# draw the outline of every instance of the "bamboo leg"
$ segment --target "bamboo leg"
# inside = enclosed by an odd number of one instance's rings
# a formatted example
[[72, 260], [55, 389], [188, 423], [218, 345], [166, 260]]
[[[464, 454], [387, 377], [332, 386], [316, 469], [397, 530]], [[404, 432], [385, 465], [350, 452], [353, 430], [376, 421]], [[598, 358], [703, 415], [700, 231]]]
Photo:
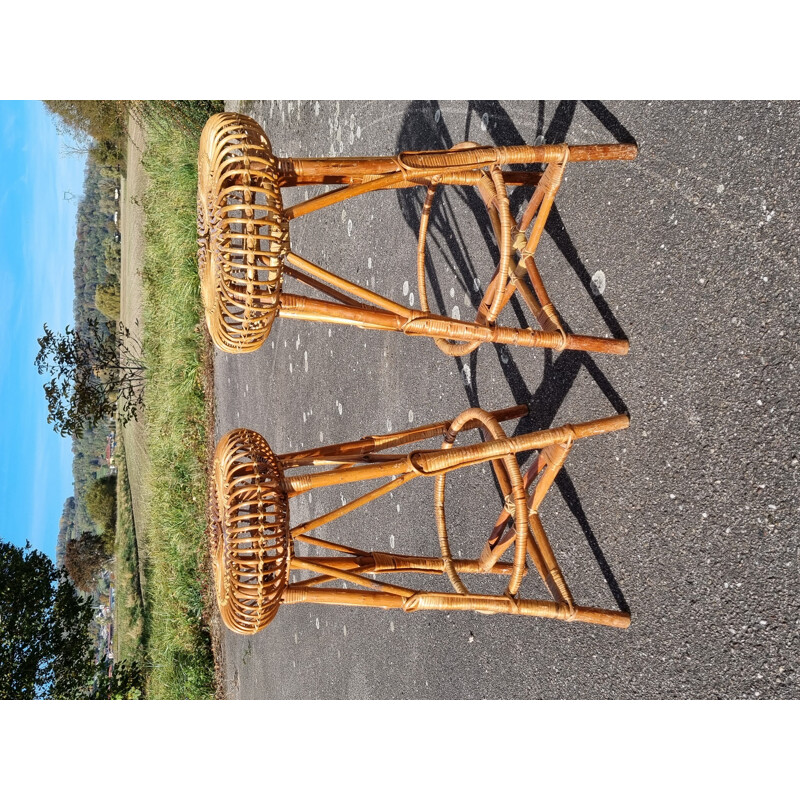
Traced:
[[401, 331], [408, 320], [407, 316], [403, 316], [384, 310], [362, 306], [357, 307], [324, 301], [284, 292], [280, 298], [280, 317], [332, 324], [350, 325], [366, 329], [372, 329], [386, 331]]
[[494, 440], [447, 450], [416, 451], [388, 462], [354, 467], [344, 471], [331, 470], [310, 475], [284, 476], [287, 489], [299, 493], [325, 486], [338, 485], [370, 479], [407, 474], [422, 475], [432, 475], [501, 458], [514, 453], [543, 448], [553, 444], [627, 428], [630, 420], [625, 414], [611, 417], [499, 440]]
[[[395, 188], [404, 183], [404, 176], [400, 173], [392, 173], [357, 184], [351, 184], [342, 188], [330, 191], [284, 209], [284, 216], [286, 220], [291, 220], [362, 194], [377, 190]], [[438, 170], [434, 169], [419, 170], [415, 175], [419, 179], [432, 178], [438, 174]]]
[[321, 563], [314, 563], [305, 559], [292, 557], [290, 569], [295, 570], [301, 569], [321, 573], [336, 578], [352, 582], [365, 587], [371, 587], [383, 592], [398, 595], [404, 598], [411, 597], [415, 592], [405, 587], [371, 579]]
[[411, 475], [405, 475], [390, 481], [383, 486], [377, 488], [342, 506], [294, 528], [290, 531], [293, 537], [299, 537], [307, 532], [337, 519], [401, 486], [410, 479]]
[[[504, 164], [521, 164], [550, 163], [561, 158], [561, 147], [556, 145], [531, 146], [523, 145], [503, 148], [481, 147], [471, 149], [472, 159], [446, 159], [453, 151], [427, 151], [402, 153], [398, 156], [339, 158], [298, 158], [278, 159], [278, 170], [283, 185], [300, 185], [318, 183], [323, 179], [332, 184], [337, 177], [347, 180], [362, 180], [399, 172], [403, 166], [417, 166], [454, 167], [468, 170], [470, 166], [488, 166], [493, 163]], [[610, 144], [606, 145], [569, 146], [569, 159], [575, 162], [602, 160], [631, 160], [636, 158], [637, 146], [630, 144]], [[529, 173], [522, 173], [524, 178]]]
[[[395, 158], [364, 159], [360, 167], [364, 175], [378, 175], [379, 177], [338, 189], [284, 209], [284, 217], [289, 220], [370, 191], [397, 187], [403, 183], [419, 181], [437, 176], [443, 171], [457, 173], [494, 165], [533, 163], [556, 163], [563, 160], [565, 151], [569, 152], [569, 160], [578, 161], [636, 158], [635, 145], [601, 145], [568, 147], [564, 145], [522, 146], [507, 147], [481, 147], [456, 151], [438, 151], [401, 154]], [[303, 159], [303, 165], [294, 164], [295, 173], [299, 166], [309, 174], [317, 171], [323, 175], [353, 174], [352, 160], [326, 159]], [[395, 169], [389, 169], [393, 162]]]
[[322, 179], [331, 184], [338, 177], [353, 182], [353, 187], [363, 186], [367, 183], [373, 184], [371, 189], [383, 188], [381, 182], [385, 179], [416, 180], [434, 175], [443, 170], [455, 172], [466, 172], [477, 167], [515, 163], [544, 163], [557, 159], [561, 152], [560, 146], [548, 145], [540, 147], [526, 147], [508, 148], [478, 147], [454, 151], [404, 152], [398, 156], [374, 157], [359, 157], [347, 159], [331, 158], [309, 158], [279, 159], [278, 167], [282, 185], [299, 185], [318, 182]]
[[[357, 574], [366, 573], [378, 574], [400, 572], [442, 575], [446, 573], [444, 562], [441, 558], [421, 557], [382, 553], [371, 553], [356, 559], [342, 560], [341, 565], [330, 559], [322, 563], [351, 571]], [[453, 564], [459, 573], [476, 574], [511, 575], [515, 565], [505, 562], [496, 563], [487, 569], [477, 560], [454, 559]], [[291, 583], [293, 588], [305, 588], [328, 583], [337, 579], [326, 575], [319, 575], [315, 577]], [[308, 558], [308, 562], [315, 562], [320, 559]], [[376, 557], [380, 557], [380, 563], [375, 563]]]
[[368, 552], [350, 546], [332, 542], [303, 534], [298, 534], [292, 537], [298, 540], [321, 548], [354, 555], [364, 555]]
[[[307, 185], [349, 185], [366, 183], [382, 176], [377, 174], [373, 175], [356, 176], [328, 175], [321, 175], [294, 177], [290, 176], [280, 183], [282, 187], [291, 187]], [[438, 183], [450, 185], [471, 186], [479, 184], [483, 173], [478, 170], [471, 170], [466, 172], [447, 173], [436, 179]], [[537, 186], [542, 172], [508, 170], [503, 173], [506, 184], [510, 186]], [[420, 186], [430, 185], [431, 178], [420, 178], [412, 180], [404, 180], [389, 187], [395, 189], [414, 188]]]
[[[444, 574], [445, 567], [442, 558], [378, 552], [374, 552], [356, 556], [326, 557], [306, 557], [305, 562], [347, 571], [377, 574], [404, 572], [439, 575]], [[513, 565], [508, 563], [497, 563], [489, 570], [485, 570], [478, 560], [456, 559], [452, 562], [459, 571], [469, 574], [486, 573], [505, 575], [512, 573]], [[295, 586], [306, 585], [304, 581], [291, 585]]]
[[409, 309], [378, 294], [345, 279], [325, 269], [290, 251], [286, 256], [286, 261], [317, 279], [325, 282], [338, 289], [348, 293], [359, 299], [402, 317], [408, 317]]
[[544, 579], [548, 589], [555, 598], [559, 598], [569, 606], [574, 606], [573, 598], [542, 525], [538, 512], [531, 511], [528, 521], [532, 538], [543, 558], [547, 573]]
[[[564, 341], [561, 335], [547, 332], [498, 326], [490, 327], [476, 323], [456, 321], [446, 317], [406, 309], [406, 317], [384, 310], [348, 306], [291, 294], [283, 293], [280, 299], [280, 316], [287, 318], [356, 326], [365, 329], [402, 332], [408, 335], [451, 339], [475, 342], [491, 342], [532, 347], [561, 348]], [[588, 337], [568, 336], [568, 345], [575, 345], [575, 349], [609, 352], [619, 352], [617, 340]]]
[[468, 322], [458, 322], [446, 317], [415, 312], [409, 322], [402, 326], [402, 331], [409, 335], [418, 335], [457, 340], [489, 342], [519, 346], [541, 347], [559, 350], [565, 349], [620, 354], [628, 353], [629, 343], [625, 340], [586, 336], [499, 326], [490, 327]]
[[561, 144], [535, 146], [525, 145], [503, 146], [484, 146], [461, 150], [405, 152], [397, 156], [397, 161], [407, 170], [407, 174], [412, 175], [414, 170], [443, 169], [461, 170], [512, 164], [557, 163], [562, 162], [567, 154], [570, 161], [620, 160], [631, 160], [636, 157], [637, 149], [635, 145], [619, 144], [605, 145], [571, 146]]
[[309, 275], [307, 275], [285, 264], [283, 268], [283, 273], [308, 286], [317, 290], [342, 303], [355, 307], [367, 308], [368, 306], [355, 300], [351, 297], [327, 285], [323, 282]]
[[430, 610], [461, 611], [478, 611], [484, 613], [500, 613], [551, 618], [567, 621], [578, 621], [626, 629], [630, 624], [630, 615], [624, 612], [568, 605], [551, 601], [528, 599], [517, 599], [488, 595], [463, 595], [444, 593], [418, 593], [402, 604], [405, 611]]
[[377, 591], [330, 588], [297, 588], [291, 585], [284, 591], [282, 602], [288, 604], [303, 603], [307, 602], [332, 605], [366, 606], [387, 609], [403, 607], [403, 596]]
[[[403, 171], [398, 157], [379, 157], [329, 158], [295, 158], [277, 159], [277, 169], [281, 186], [353, 184], [362, 183], [390, 174], [394, 174]], [[513, 185], [536, 184], [541, 173], [520, 171], [508, 171], [506, 182]], [[481, 174], [478, 170], [447, 175], [455, 182], [462, 183], [466, 180], [472, 183], [478, 183]]]
[[[425, 439], [443, 436], [452, 424], [453, 420], [446, 421], [412, 428], [390, 434], [367, 436], [360, 440], [337, 444], [290, 453], [279, 456], [283, 469], [316, 463], [317, 459], [341, 455], [357, 455], [370, 453], [404, 445]], [[525, 416], [528, 411], [527, 405], [518, 405], [489, 413], [500, 423]], [[464, 425], [464, 430], [473, 429], [481, 424], [476, 420], [472, 420]]]
[[292, 253], [286, 259], [296, 266], [303, 265], [327, 276], [331, 283], [377, 305], [378, 309], [340, 304], [284, 293], [280, 297], [280, 316], [313, 321], [322, 321], [332, 324], [346, 324], [368, 329], [401, 331], [406, 334], [467, 341], [562, 349], [570, 349], [623, 354], [628, 352], [628, 341], [498, 326], [491, 327], [470, 322], [464, 322], [407, 308], [332, 274]]
[[283, 596], [283, 603], [290, 604], [309, 602], [322, 604], [368, 606], [387, 609], [398, 608], [408, 611], [431, 610], [462, 611], [480, 611], [484, 613], [503, 613], [584, 622], [626, 629], [630, 624], [630, 615], [623, 612], [576, 606], [571, 609], [566, 605], [549, 601], [507, 598], [488, 595], [460, 595], [444, 593], [418, 593], [404, 601], [403, 597], [383, 592], [327, 588], [295, 588], [289, 585]]
[[629, 417], [625, 415], [616, 415], [611, 417], [521, 435], [452, 449], [445, 451], [418, 451], [409, 455], [416, 469], [423, 474], [431, 475], [498, 458], [510, 454], [547, 447], [556, 444], [627, 428], [629, 424]]

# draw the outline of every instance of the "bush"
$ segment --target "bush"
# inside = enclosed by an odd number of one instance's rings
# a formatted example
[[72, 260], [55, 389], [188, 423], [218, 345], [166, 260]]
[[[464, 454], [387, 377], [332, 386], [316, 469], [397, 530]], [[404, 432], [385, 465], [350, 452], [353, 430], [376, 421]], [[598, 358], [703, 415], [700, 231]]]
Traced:
[[120, 288], [118, 284], [112, 283], [109, 283], [98, 286], [95, 292], [95, 307], [106, 317], [111, 320], [119, 320], [120, 316]]
[[116, 525], [116, 475], [108, 475], [95, 481], [87, 492], [85, 502], [87, 510], [92, 519], [102, 530], [102, 539], [106, 552], [112, 552], [113, 548]]

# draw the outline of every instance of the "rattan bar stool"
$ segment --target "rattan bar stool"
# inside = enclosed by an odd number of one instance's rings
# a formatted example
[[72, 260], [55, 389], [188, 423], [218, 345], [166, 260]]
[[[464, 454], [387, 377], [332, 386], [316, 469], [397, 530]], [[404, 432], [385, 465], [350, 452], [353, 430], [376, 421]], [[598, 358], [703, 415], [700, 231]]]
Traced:
[[[507, 438], [499, 422], [525, 416], [527, 406], [518, 406], [491, 413], [473, 407], [450, 421], [277, 456], [257, 432], [237, 428], [223, 437], [216, 448], [210, 504], [212, 561], [220, 613], [227, 627], [240, 634], [254, 634], [265, 628], [275, 616], [280, 605], [306, 602], [377, 607], [386, 609], [466, 611], [537, 616], [626, 628], [630, 623], [630, 614], [576, 605], [539, 519], [539, 506], [577, 439], [627, 428], [629, 419], [622, 415]], [[309, 533], [422, 475], [435, 478], [435, 509], [440, 555], [435, 557], [368, 551], [313, 536]], [[445, 477], [450, 471], [490, 461], [506, 499], [479, 559], [453, 559], [445, 516]], [[385, 482], [341, 507], [294, 527], [289, 526], [289, 499], [318, 488], [383, 478]], [[454, 592], [419, 591], [382, 579], [402, 573], [447, 575]], [[553, 599], [543, 600], [520, 598], [519, 591], [529, 557]], [[497, 594], [473, 594], [460, 576], [474, 573], [505, 576], [505, 590]], [[443, 435], [442, 448], [397, 454], [386, 450]], [[453, 447], [459, 431], [481, 427], [487, 440], [475, 445]], [[327, 556], [301, 558], [294, 554], [293, 542], [306, 542], [329, 552]], [[523, 476], [514, 454], [535, 449], [540, 453]], [[331, 588], [322, 585], [340, 579], [355, 588]], [[290, 475], [291, 470], [322, 466], [326, 469]], [[501, 561], [502, 554], [513, 547], [513, 560]], [[299, 570], [311, 572], [312, 577], [296, 579]]]
[[[448, 151], [405, 152], [393, 157], [323, 158], [277, 158], [265, 133], [255, 121], [245, 115], [225, 113], [211, 116], [202, 133], [198, 161], [198, 259], [206, 321], [214, 343], [226, 353], [254, 351], [266, 340], [276, 315], [431, 337], [449, 355], [464, 355], [485, 342], [627, 354], [628, 340], [575, 335], [565, 331], [533, 259], [567, 163], [636, 158], [637, 147], [629, 144], [484, 147], [467, 141]], [[417, 250], [417, 271], [421, 310], [408, 308], [334, 274], [291, 251], [288, 223], [298, 217], [373, 190], [405, 188], [427, 186]], [[446, 184], [475, 185], [485, 202], [500, 249], [500, 260], [472, 323], [430, 313], [425, 278], [425, 245], [429, 218], [438, 185]], [[517, 290], [542, 329], [497, 326], [498, 315]], [[347, 184], [285, 209], [280, 192], [285, 187], [316, 184]], [[518, 224], [510, 213], [507, 187], [524, 184], [537, 186]], [[282, 291], [285, 274], [321, 292], [328, 300], [315, 299]], [[544, 171], [503, 171], [501, 165], [546, 164]]]

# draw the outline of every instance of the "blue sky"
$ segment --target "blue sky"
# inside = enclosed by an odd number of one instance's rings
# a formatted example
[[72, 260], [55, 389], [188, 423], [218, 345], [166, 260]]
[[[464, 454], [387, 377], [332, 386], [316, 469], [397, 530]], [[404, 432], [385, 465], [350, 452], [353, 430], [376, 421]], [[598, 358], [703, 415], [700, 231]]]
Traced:
[[41, 102], [0, 101], [0, 506], [0, 539], [22, 545], [27, 541], [54, 559], [59, 519], [64, 500], [73, 494], [71, 440], [57, 435], [47, 423], [47, 408], [43, 390], [45, 376], [38, 375], [34, 363], [45, 321], [55, 331], [73, 323], [73, 270], [77, 204], [82, 192], [86, 156], [67, 154], [66, 149], [72, 142], [59, 135], [49, 114]]

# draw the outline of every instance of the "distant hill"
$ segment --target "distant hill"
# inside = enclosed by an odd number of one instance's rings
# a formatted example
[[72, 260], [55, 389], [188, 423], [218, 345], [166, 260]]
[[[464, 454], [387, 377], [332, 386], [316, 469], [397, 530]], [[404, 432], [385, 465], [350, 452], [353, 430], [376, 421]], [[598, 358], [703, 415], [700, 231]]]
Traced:
[[[120, 170], [118, 166], [100, 163], [90, 149], [85, 170], [83, 193], [78, 205], [73, 273], [75, 294], [73, 306], [75, 330], [86, 332], [89, 319], [109, 320], [97, 307], [98, 291], [100, 297], [119, 296], [120, 245], [117, 226], [120, 180]], [[85, 498], [87, 492], [96, 479], [109, 474], [110, 470], [107, 458], [107, 437], [114, 429], [114, 420], [85, 431], [82, 439], [72, 438], [74, 493], [65, 502], [60, 523], [56, 556], [58, 565], [63, 566], [67, 541], [88, 532], [97, 534], [102, 533], [86, 511]], [[109, 307], [106, 303], [103, 308], [110, 314]]]

